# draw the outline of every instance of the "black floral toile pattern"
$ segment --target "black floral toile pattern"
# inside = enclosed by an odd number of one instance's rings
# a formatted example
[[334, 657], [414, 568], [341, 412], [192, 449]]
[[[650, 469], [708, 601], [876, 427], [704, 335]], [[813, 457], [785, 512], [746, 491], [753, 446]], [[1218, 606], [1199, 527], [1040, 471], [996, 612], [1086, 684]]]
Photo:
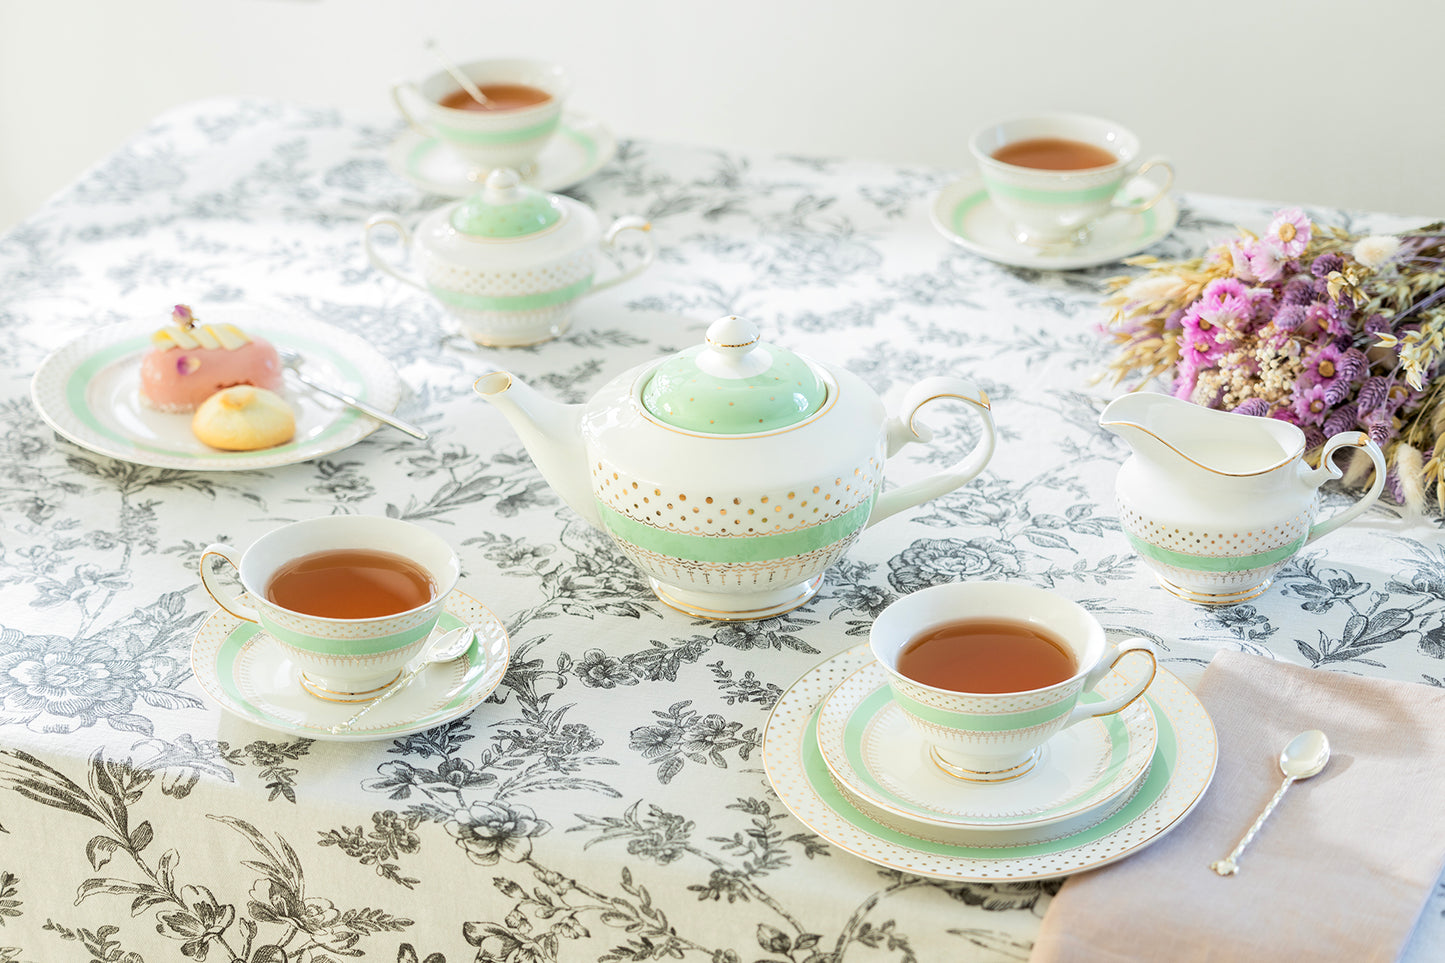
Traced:
[[[1095, 330], [1101, 284], [1119, 265], [1063, 274], [1003, 268], [949, 246], [927, 223], [929, 196], [951, 178], [940, 171], [624, 141], [612, 162], [571, 192], [607, 217], [636, 212], [652, 219], [661, 262], [635, 282], [582, 303], [572, 330], [554, 342], [514, 352], [478, 348], [460, 336], [437, 305], [366, 268], [356, 228], [374, 210], [415, 221], [438, 204], [389, 171], [383, 153], [401, 128], [390, 120], [260, 101], [212, 101], [168, 113], [0, 243], [0, 963], [82, 958], [118, 963], [165, 959], [324, 963], [360, 958], [413, 963], [694, 960], [704, 963], [837, 963], [846, 959], [1023, 961], [1058, 881], [979, 884], [921, 879], [871, 865], [831, 845], [781, 808], [761, 769], [767, 715], [791, 682], [818, 661], [865, 641], [874, 618], [902, 595], [957, 580], [1015, 579], [1050, 588], [1083, 602], [1112, 632], [1156, 638], [1166, 664], [1184, 675], [1226, 645], [1339, 671], [1445, 684], [1445, 560], [1436, 519], [1400, 520], [1383, 508], [1300, 554], [1261, 598], [1217, 611], [1186, 606], [1154, 586], [1125, 543], [1112, 506], [1111, 481], [1126, 451], [1096, 424], [1107, 393], [1090, 381], [1109, 350]], [[892, 406], [911, 383], [935, 373], [969, 376], [992, 398], [1000, 446], [974, 482], [863, 533], [807, 607], [759, 622], [711, 623], [668, 610], [618, 548], [560, 502], [505, 423], [470, 392], [478, 373], [498, 366], [562, 402], [579, 403], [624, 370], [699, 342], [707, 322], [730, 312], [752, 317], [770, 340], [856, 372]], [[338, 513], [388, 514], [436, 530], [458, 548], [467, 590], [506, 622], [512, 659], [498, 690], [475, 712], [424, 732], [374, 744], [321, 743], [234, 720], [205, 704], [191, 671], [190, 640], [214, 608], [194, 576], [203, 547], [218, 540], [243, 545], [285, 521]], [[426, 444], [386, 431], [312, 462], [259, 471], [191, 473], [113, 462], [55, 437], [28, 400], [27, 378], [49, 351], [101, 324], [161, 322], [179, 300], [202, 306], [253, 304], [357, 331], [392, 360], [407, 387], [400, 410], [432, 431]], [[936, 441], [906, 448], [888, 462], [888, 484], [908, 483], [955, 461], [977, 441], [977, 422], [946, 409], [927, 413]], [[1152, 253], [1178, 257], [1268, 210], [1216, 199], [1186, 200], [1180, 228]]]

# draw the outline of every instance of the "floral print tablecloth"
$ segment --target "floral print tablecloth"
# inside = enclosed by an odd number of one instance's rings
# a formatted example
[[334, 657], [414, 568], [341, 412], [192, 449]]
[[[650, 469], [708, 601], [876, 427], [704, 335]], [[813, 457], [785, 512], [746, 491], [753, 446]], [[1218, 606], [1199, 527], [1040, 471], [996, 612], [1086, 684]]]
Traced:
[[[570, 192], [609, 217], [634, 212], [652, 219], [661, 259], [643, 278], [585, 301], [568, 336], [537, 348], [493, 352], [462, 339], [437, 305], [366, 266], [359, 224], [383, 209], [414, 221], [438, 203], [389, 171], [383, 154], [400, 127], [391, 119], [256, 101], [216, 100], [169, 112], [0, 242], [0, 961], [238, 959], [259, 963], [367, 959], [456, 963], [466, 960], [1022, 960], [1058, 881], [992, 885], [935, 882], [881, 869], [829, 846], [781, 808], [760, 768], [760, 737], [772, 704], [811, 665], [864, 641], [873, 617], [900, 595], [954, 579], [1011, 578], [1049, 587], [1090, 607], [1111, 631], [1155, 638], [1166, 665], [1189, 682], [1217, 648], [1245, 649], [1319, 668], [1440, 685], [1445, 678], [1445, 558], [1437, 518], [1407, 518], [1386, 504], [1304, 552], [1261, 599], [1217, 611], [1188, 605], [1161, 591], [1130, 552], [1113, 514], [1112, 479], [1126, 452], [1096, 421], [1112, 389], [1095, 381], [1110, 349], [1098, 332], [1100, 281], [1120, 265], [1058, 275], [1003, 268], [950, 246], [929, 226], [926, 206], [948, 171], [625, 141], [613, 162]], [[973, 377], [993, 399], [1000, 448], [975, 483], [867, 531], [806, 608], [763, 623], [700, 622], [660, 605], [622, 556], [552, 495], [501, 418], [470, 392], [475, 375], [496, 364], [561, 400], [579, 402], [621, 370], [698, 342], [707, 323], [726, 313], [753, 318], [771, 341], [852, 369], [893, 404], [912, 381], [943, 371]], [[483, 600], [509, 628], [513, 662], [496, 693], [475, 712], [422, 734], [376, 743], [322, 743], [259, 728], [208, 706], [190, 670], [190, 641], [214, 607], [194, 576], [201, 548], [218, 539], [244, 545], [279, 523], [331, 513], [391, 514], [446, 536], [464, 560], [463, 589]], [[48, 352], [104, 324], [161, 322], [177, 303], [256, 306], [357, 331], [391, 358], [408, 388], [400, 412], [432, 431], [425, 444], [388, 430], [309, 463], [256, 471], [196, 473], [119, 463], [57, 438], [30, 404], [28, 378]], [[1269, 206], [1183, 195], [1180, 227], [1152, 253], [1184, 256], [1238, 226], [1262, 226]], [[955, 459], [973, 440], [970, 416], [933, 415], [941, 440], [891, 461], [889, 479], [906, 480]], [[1438, 894], [1425, 909], [1415, 955], [1428, 960], [1445, 906]], [[1314, 209], [1317, 221], [1360, 229], [1401, 223]]]

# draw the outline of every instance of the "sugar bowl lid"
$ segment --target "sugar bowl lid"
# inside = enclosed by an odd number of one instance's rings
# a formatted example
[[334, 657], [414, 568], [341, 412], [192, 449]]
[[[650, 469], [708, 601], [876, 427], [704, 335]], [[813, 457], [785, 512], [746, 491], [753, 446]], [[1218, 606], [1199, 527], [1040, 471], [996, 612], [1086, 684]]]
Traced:
[[497, 239], [520, 239], [547, 231], [562, 220], [564, 212], [556, 196], [523, 185], [517, 171], [500, 167], [489, 174], [482, 189], [456, 206], [449, 219], [452, 227], [460, 233], [473, 237]]
[[685, 350], [657, 366], [642, 389], [642, 404], [653, 417], [671, 426], [704, 433], [735, 435], [775, 430], [802, 422], [819, 410], [827, 399], [827, 384], [807, 361], [791, 351], [760, 341], [758, 326], [734, 315], [715, 320], [707, 330], [705, 344]]

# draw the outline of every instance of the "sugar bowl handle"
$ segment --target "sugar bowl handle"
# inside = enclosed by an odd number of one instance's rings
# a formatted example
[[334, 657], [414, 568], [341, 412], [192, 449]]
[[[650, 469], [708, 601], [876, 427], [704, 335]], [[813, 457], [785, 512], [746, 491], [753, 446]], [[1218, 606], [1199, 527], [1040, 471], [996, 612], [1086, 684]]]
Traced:
[[614, 286], [638, 275], [654, 262], [656, 254], [656, 244], [651, 234], [651, 223], [644, 218], [633, 215], [617, 218], [603, 238], [601, 243], [606, 247], [613, 247], [619, 235], [624, 231], [633, 230], [640, 232], [643, 236], [644, 250], [639, 262], [612, 277], [594, 283], [589, 293], [594, 293]]
[[259, 622], [259, 615], [254, 608], [240, 601], [240, 595], [229, 586], [222, 583], [219, 577], [208, 563], [212, 556], [221, 558], [228, 563], [239, 573], [240, 566], [232, 546], [222, 543], [217, 543], [208, 546], [202, 553], [199, 564], [200, 576], [203, 586], [217, 604], [228, 613], [244, 621]]
[[890, 457], [908, 443], [932, 441], [933, 431], [916, 418], [920, 409], [934, 400], [949, 398], [965, 402], [976, 410], [982, 423], [981, 436], [971, 451], [951, 467], [921, 480], [880, 494], [868, 519], [868, 527], [896, 513], [957, 489], [980, 473], [992, 456], [996, 440], [989, 399], [984, 392], [968, 380], [952, 377], [931, 377], [919, 382], [905, 394], [900, 414], [888, 421], [886, 455]]
[[1374, 482], [1370, 489], [1352, 506], [1324, 521], [1312, 526], [1306, 544], [1310, 543], [1356, 517], [1374, 503], [1382, 492], [1386, 477], [1387, 469], [1382, 451], [1364, 432], [1348, 431], [1336, 434], [1326, 442], [1321, 451], [1318, 468], [1301, 471], [1301, 479], [1310, 487], [1317, 488], [1329, 480], [1342, 478], [1343, 471], [1331, 461], [1334, 453], [1341, 448], [1360, 448], [1371, 460], [1374, 467]]
[[397, 217], [390, 214], [382, 213], [371, 216], [366, 222], [363, 229], [363, 246], [369, 262], [375, 268], [405, 283], [425, 292], [427, 287], [418, 280], [406, 274], [387, 261], [373, 246], [373, 232], [382, 227], [392, 228], [400, 237], [404, 251], [411, 248], [411, 233]]

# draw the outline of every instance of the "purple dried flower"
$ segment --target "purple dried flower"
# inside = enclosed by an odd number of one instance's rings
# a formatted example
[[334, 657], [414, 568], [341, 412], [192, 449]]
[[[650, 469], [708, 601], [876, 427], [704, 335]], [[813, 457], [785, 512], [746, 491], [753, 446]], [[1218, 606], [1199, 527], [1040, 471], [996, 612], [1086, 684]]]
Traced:
[[1366, 429], [1370, 439], [1383, 448], [1393, 437], [1395, 432], [1390, 422], [1377, 420], [1367, 424]]
[[1236, 413], [1258, 417], [1268, 416], [1270, 409], [1269, 403], [1262, 398], [1252, 397], [1246, 399], [1232, 410]]
[[1339, 377], [1343, 380], [1349, 382], [1356, 382], [1367, 373], [1368, 360], [1362, 351], [1355, 348], [1349, 348], [1341, 358], [1338, 365]]
[[1337, 378], [1326, 384], [1324, 397], [1326, 404], [1332, 407], [1338, 406], [1349, 397], [1352, 386], [1350, 382], [1342, 378]]
[[1328, 407], [1325, 397], [1325, 386], [1317, 383], [1307, 385], [1302, 382], [1296, 384], [1292, 407], [1296, 417], [1296, 423], [1302, 425], [1317, 425], [1325, 419]]
[[178, 304], [173, 307], [172, 318], [176, 324], [184, 328], [188, 329], [195, 323], [195, 317], [190, 306], [183, 304]]
[[1328, 285], [1326, 279], [1316, 279], [1313, 283], [1313, 301], [1318, 302], [1324, 302], [1330, 300]]
[[1354, 405], [1346, 405], [1337, 409], [1327, 418], [1322, 427], [1323, 433], [1327, 436], [1333, 436], [1342, 432], [1350, 430], [1354, 427], [1357, 421]]
[[1302, 305], [1287, 303], [1276, 312], [1272, 321], [1275, 328], [1283, 332], [1292, 332], [1296, 330], [1304, 323], [1306, 316], [1306, 310]]
[[1364, 324], [1363, 329], [1366, 334], [1373, 337], [1379, 334], [1390, 330], [1390, 324], [1389, 320], [1377, 313], [1370, 316]]
[[1305, 441], [1307, 450], [1316, 448], [1324, 444], [1327, 439], [1326, 435], [1317, 427], [1313, 425], [1304, 426]]
[[1281, 299], [1286, 304], [1306, 305], [1314, 300], [1314, 291], [1313, 284], [1309, 279], [1302, 277], [1292, 278], [1286, 285]]
[[1405, 500], [1403, 486], [1400, 478], [1395, 468], [1391, 467], [1387, 472], [1384, 486], [1393, 501], [1398, 504], [1403, 504]]
[[1365, 380], [1358, 393], [1357, 400], [1357, 409], [1362, 414], [1373, 412], [1383, 407], [1388, 397], [1390, 382], [1385, 376], [1374, 376]]
[[1311, 266], [1311, 273], [1317, 278], [1326, 278], [1331, 272], [1343, 270], [1344, 262], [1343, 258], [1336, 253], [1327, 253], [1316, 258]]
[[1179, 330], [1182, 326], [1182, 320], [1186, 313], [1184, 309], [1178, 309], [1169, 315], [1165, 322], [1164, 327], [1165, 330]]

